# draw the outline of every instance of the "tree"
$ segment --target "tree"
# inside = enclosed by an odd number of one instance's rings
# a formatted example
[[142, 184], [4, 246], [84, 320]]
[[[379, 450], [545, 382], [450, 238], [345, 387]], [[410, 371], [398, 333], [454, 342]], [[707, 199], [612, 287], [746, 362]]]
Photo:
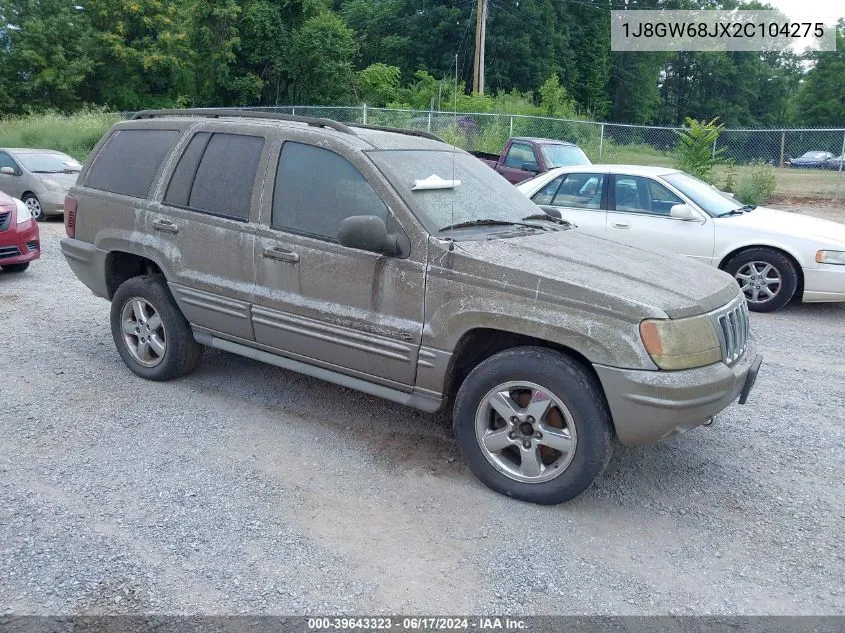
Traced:
[[383, 107], [397, 98], [400, 80], [400, 69], [395, 66], [390, 66], [380, 63], [371, 65], [359, 72], [358, 77], [359, 98], [365, 103], [377, 107]]
[[807, 74], [796, 99], [796, 117], [806, 125], [845, 127], [845, 34], [845, 20], [841, 20], [836, 35], [836, 51], [819, 53], [814, 54], [815, 65]]

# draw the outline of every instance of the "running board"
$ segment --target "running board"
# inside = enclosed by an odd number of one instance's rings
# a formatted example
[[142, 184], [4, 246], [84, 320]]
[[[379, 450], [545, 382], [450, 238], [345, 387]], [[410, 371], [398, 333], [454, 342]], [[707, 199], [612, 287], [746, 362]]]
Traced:
[[194, 330], [194, 337], [201, 344], [273, 365], [391, 401], [409, 407], [431, 413], [438, 411], [442, 404], [442, 399], [419, 393], [407, 393], [323, 368], [216, 337], [208, 332]]

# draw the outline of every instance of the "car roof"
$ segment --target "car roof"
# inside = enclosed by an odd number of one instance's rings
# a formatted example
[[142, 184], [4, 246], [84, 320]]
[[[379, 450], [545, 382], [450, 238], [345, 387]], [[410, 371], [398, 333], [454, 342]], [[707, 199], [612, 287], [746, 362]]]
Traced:
[[561, 140], [537, 137], [517, 136], [512, 138], [513, 141], [525, 141], [532, 142], [540, 144], [555, 144], [562, 145], [575, 146], [576, 144], [572, 142]]
[[66, 155], [65, 153], [57, 150], [48, 149], [26, 148], [4, 148], [0, 147], [0, 151], [3, 151], [15, 154], [42, 153], [57, 154], [62, 155]]
[[657, 177], [679, 172], [678, 169], [666, 167], [634, 165], [622, 164], [593, 164], [589, 165], [568, 166], [556, 168], [549, 171], [556, 174], [563, 173], [605, 173], [638, 176], [653, 177]]
[[[451, 151], [456, 148], [445, 142], [388, 129], [375, 129], [359, 127], [352, 123], [348, 127], [354, 134], [327, 127], [311, 127], [312, 130], [318, 130], [322, 133], [347, 142], [363, 150], [413, 149]], [[245, 125], [276, 128], [281, 127], [301, 129], [307, 126], [307, 122], [267, 118], [253, 118], [246, 116], [234, 116], [228, 117], [222, 114], [212, 119], [205, 119], [201, 115], [179, 114], [127, 120], [118, 123], [119, 129], [135, 128], [150, 129], [160, 128], [162, 123], [178, 122], [183, 129], [203, 120], [212, 120], [218, 122], [229, 122], [234, 126]]]

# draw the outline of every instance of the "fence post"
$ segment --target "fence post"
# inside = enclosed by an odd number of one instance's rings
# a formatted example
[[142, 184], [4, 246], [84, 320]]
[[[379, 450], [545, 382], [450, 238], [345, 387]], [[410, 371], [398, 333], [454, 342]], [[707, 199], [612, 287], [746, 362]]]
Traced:
[[598, 157], [600, 162], [602, 160], [603, 148], [603, 141], [605, 129], [605, 123], [601, 123], [600, 130], [600, 139]]
[[292, 116], [295, 116], [296, 115], [296, 111], [295, 107], [292, 107]]
[[838, 172], [837, 183], [834, 196], [834, 201], [838, 200], [840, 186], [842, 178], [843, 168], [843, 163], [845, 163], [845, 134], [843, 134], [843, 139], [842, 152], [839, 157], [839, 168]]
[[363, 125], [367, 125], [367, 106], [365, 102], [362, 106], [363, 118]]
[[512, 137], [513, 135], [513, 116], [510, 117], [509, 128], [509, 137]]
[[430, 133], [432, 129], [432, 113], [433, 112], [429, 111], [428, 116], [428, 132]]
[[780, 155], [780, 166], [782, 169], [785, 165], [785, 130], [782, 130], [781, 138]]
[[712, 158], [715, 159], [716, 151], [716, 146], [718, 137], [715, 139], [714, 140], [712, 150]]

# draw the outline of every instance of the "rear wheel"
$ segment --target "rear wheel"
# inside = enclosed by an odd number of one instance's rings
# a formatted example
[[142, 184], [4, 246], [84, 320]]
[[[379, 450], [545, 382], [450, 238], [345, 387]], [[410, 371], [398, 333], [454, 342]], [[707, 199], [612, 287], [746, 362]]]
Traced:
[[33, 194], [26, 194], [22, 199], [32, 214], [33, 218], [37, 221], [42, 221], [46, 219], [46, 214], [45, 214], [38, 198]]
[[120, 286], [112, 299], [111, 312], [111, 327], [114, 341], [120, 355], [128, 367], [139, 376], [151, 380], [163, 381], [173, 379], [188, 373], [197, 366], [203, 347], [195, 341], [191, 328], [179, 309], [161, 277], [154, 275], [146, 275], [129, 279]]
[[522, 347], [499, 353], [479, 364], [463, 382], [456, 397], [453, 424], [458, 443], [474, 474], [491, 489], [515, 498], [541, 504], [554, 504], [572, 499], [585, 490], [604, 468], [611, 454], [611, 422], [600, 387], [595, 378], [568, 356], [542, 347]]
[[798, 286], [798, 273], [795, 265], [790, 258], [778, 251], [763, 247], [742, 251], [730, 259], [725, 266], [725, 271], [734, 276], [745, 296], [750, 310], [760, 312], [769, 312], [780, 309], [792, 299]]
[[20, 263], [3, 265], [2, 268], [4, 271], [14, 273], [22, 272], [28, 269], [29, 265], [29, 261], [24, 263]]

